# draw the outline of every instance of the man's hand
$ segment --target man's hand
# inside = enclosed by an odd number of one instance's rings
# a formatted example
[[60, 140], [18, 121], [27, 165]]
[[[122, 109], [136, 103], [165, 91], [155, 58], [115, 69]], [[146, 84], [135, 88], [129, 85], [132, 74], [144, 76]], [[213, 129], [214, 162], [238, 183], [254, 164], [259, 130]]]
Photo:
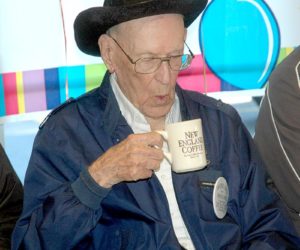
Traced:
[[163, 152], [161, 149], [163, 144], [163, 139], [158, 133], [154, 132], [129, 135], [126, 139], [117, 145], [112, 147], [102, 155], [89, 167], [88, 171], [97, 183], [102, 187], [109, 188], [113, 185], [123, 181], [137, 181], [137, 180], [150, 178], [155, 170], [159, 169], [160, 164], [164, 157]]

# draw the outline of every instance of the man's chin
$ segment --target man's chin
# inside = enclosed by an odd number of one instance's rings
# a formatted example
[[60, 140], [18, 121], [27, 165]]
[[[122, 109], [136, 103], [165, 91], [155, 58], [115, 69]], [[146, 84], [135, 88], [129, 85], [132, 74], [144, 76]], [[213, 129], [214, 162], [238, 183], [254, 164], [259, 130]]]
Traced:
[[148, 117], [151, 117], [153, 119], [160, 119], [164, 117], [166, 117], [169, 112], [171, 108], [171, 106], [167, 105], [169, 106], [163, 106], [162, 108], [162, 106], [149, 108], [143, 112], [144, 115]]

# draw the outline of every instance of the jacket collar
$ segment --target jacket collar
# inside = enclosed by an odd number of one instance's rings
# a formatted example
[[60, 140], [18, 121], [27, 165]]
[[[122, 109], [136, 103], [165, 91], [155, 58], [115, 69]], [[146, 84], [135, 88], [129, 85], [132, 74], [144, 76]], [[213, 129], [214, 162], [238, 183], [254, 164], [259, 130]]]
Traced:
[[101, 122], [105, 131], [110, 135], [114, 133], [118, 125], [128, 125], [126, 121], [122, 115], [120, 110], [115, 96], [113, 92], [111, 87], [109, 77], [110, 79], [110, 73], [106, 72], [105, 76], [99, 89], [99, 101], [104, 113], [103, 116], [104, 117], [102, 121]]

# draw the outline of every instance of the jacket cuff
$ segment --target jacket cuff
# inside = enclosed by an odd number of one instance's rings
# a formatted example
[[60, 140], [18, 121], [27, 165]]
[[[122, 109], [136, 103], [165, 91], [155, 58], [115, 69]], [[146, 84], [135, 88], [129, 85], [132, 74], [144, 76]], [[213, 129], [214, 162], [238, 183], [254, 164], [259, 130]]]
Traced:
[[99, 209], [101, 205], [102, 200], [106, 197], [108, 193], [111, 189], [109, 188], [104, 188], [99, 185], [98, 184], [91, 176], [88, 171], [85, 167], [80, 174], [80, 175], [71, 185], [72, 188], [74, 193], [81, 202], [85, 205], [95, 210]]

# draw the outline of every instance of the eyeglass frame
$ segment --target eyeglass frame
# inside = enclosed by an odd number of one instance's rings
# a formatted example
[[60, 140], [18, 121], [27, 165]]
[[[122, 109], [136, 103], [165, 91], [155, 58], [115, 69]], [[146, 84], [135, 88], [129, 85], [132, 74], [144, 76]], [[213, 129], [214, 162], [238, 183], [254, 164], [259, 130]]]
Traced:
[[[130, 62], [130, 63], [134, 65], [134, 69], [136, 73], [141, 74], [150, 74], [156, 72], [160, 67], [162, 62], [167, 61], [169, 66], [171, 70], [179, 72], [179, 71], [183, 69], [175, 70], [171, 68], [170, 62], [171, 58], [178, 57], [180, 56], [181, 57], [184, 55], [190, 56], [191, 58], [190, 62], [192, 61], [195, 56], [193, 52], [192, 52], [190, 48], [184, 40], [184, 42], [190, 54], [183, 54], [174, 56], [162, 57], [153, 57], [150, 59], [159, 59], [161, 60], [160, 63], [157, 68], [152, 72], [147, 73], [137, 72], [136, 69], [136, 63], [141, 60], [144, 59], [148, 59], [145, 57], [141, 57], [134, 61], [125, 51], [117, 41], [116, 39], [111, 36], [112, 35], [107, 34], [107, 36], [111, 38], [117, 45], [121, 50]], [[186, 67], [188, 68], [190, 65], [190, 64]]]

